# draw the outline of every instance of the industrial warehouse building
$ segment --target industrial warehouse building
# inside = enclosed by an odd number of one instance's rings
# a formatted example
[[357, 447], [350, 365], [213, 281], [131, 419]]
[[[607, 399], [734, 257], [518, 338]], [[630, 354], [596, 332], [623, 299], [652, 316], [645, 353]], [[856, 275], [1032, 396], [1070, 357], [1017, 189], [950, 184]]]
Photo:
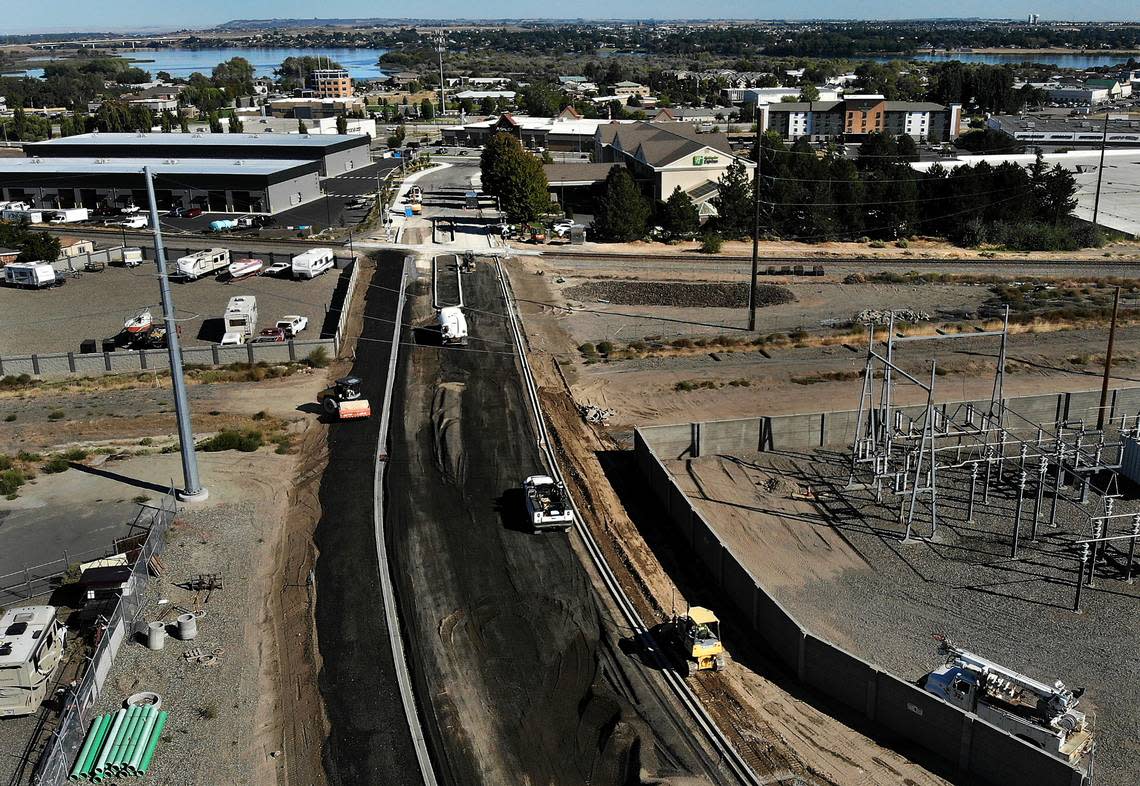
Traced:
[[60, 157], [56, 158], [0, 158], [0, 200], [27, 202], [35, 208], [121, 208], [131, 205], [144, 208], [149, 204], [143, 172], [144, 166], [150, 166], [155, 178], [156, 201], [159, 209], [165, 211], [178, 207], [199, 208], [206, 212], [277, 213], [318, 198], [321, 194], [318, 160], [189, 158], [191, 159]]
[[68, 157], [92, 159], [111, 159], [130, 157], [164, 160], [199, 159], [223, 159], [247, 162], [282, 160], [292, 162], [316, 162], [321, 177], [337, 176], [368, 165], [370, 140], [366, 135], [318, 135], [292, 134], [276, 136], [255, 134], [101, 133], [96, 132], [25, 144], [25, 155], [43, 159]]

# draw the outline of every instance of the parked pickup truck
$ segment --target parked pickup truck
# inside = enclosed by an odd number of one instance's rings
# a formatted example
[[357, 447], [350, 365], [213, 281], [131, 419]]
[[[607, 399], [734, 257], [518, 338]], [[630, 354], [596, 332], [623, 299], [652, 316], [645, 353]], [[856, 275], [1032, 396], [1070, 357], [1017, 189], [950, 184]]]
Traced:
[[297, 315], [287, 315], [276, 322], [275, 327], [282, 330], [287, 338], [292, 338], [307, 328], [308, 324], [308, 317]]
[[528, 516], [531, 524], [536, 530], [553, 529], [567, 529], [573, 524], [574, 515], [569, 503], [568, 496], [563, 484], [544, 474], [527, 477], [523, 484]]

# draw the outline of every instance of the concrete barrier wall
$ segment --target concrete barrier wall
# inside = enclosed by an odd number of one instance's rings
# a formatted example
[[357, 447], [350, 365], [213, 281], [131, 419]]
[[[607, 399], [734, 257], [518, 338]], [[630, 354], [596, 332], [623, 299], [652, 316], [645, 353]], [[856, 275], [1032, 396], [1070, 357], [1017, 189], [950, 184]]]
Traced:
[[[822, 437], [834, 432], [830, 421], [834, 412], [778, 418], [756, 418], [634, 430], [635, 460], [653, 493], [668, 511], [663, 520], [691, 546], [698, 560], [728, 600], [752, 625], [756, 633], [798, 680], [859, 713], [890, 732], [933, 753], [978, 780], [1000, 786], [1086, 786], [1085, 775], [1055, 757], [959, 709], [806, 630], [755, 578], [680, 490], [658, 457], [697, 456], [701, 451], [720, 452], [755, 450], [766, 429], [772, 429], [772, 447], [792, 447], [789, 443], [800, 439], [807, 442], [793, 447], [813, 447]], [[848, 413], [840, 413], [833, 428], [843, 434], [853, 426]], [[1029, 406], [1059, 406], [1060, 398], [1052, 396], [1029, 402]]]
[[[772, 450], [805, 449], [829, 445], [851, 444], [856, 432], [858, 413], [854, 409], [827, 412], [708, 421], [698, 423], [652, 426], [639, 429], [653, 446], [654, 453], [667, 459]], [[1096, 421], [1100, 395], [1099, 390], [1007, 398], [1007, 427], [1023, 436], [1029, 435], [1033, 428], [1029, 421], [1048, 426], [1058, 420], [1084, 419], [1086, 423]], [[1107, 407], [1108, 418], [1135, 417], [1140, 411], [1140, 387], [1111, 389]], [[966, 404], [972, 404], [977, 413], [987, 412], [990, 404], [987, 400], [947, 402], [938, 406], [944, 413], [964, 420]], [[909, 419], [916, 420], [925, 414], [925, 406], [909, 406], [895, 409], [902, 413], [904, 425]]]
[[[23, 374], [44, 378], [55, 378], [73, 375], [92, 376], [114, 373], [125, 373], [168, 369], [167, 349], [140, 351], [121, 351], [89, 354], [69, 353], [50, 353], [0, 358], [0, 376], [17, 376]], [[327, 338], [269, 344], [251, 344], [234, 347], [206, 346], [183, 347], [182, 352], [183, 364], [188, 365], [215, 366], [236, 363], [283, 363], [292, 360], [302, 360], [316, 348], [323, 347], [331, 358], [336, 355], [339, 345], [337, 338]]]

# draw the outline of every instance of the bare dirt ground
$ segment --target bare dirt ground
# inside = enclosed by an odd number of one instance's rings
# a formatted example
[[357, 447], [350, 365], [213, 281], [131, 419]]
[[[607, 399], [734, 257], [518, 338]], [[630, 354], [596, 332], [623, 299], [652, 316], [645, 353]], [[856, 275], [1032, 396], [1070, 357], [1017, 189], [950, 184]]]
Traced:
[[[724, 673], [700, 673], [692, 684], [726, 732], [756, 770], [774, 778], [814, 784], [873, 784], [901, 782], [933, 786], [949, 782], [873, 738], [840, 710], [829, 708], [807, 695], [776, 664], [746, 643], [747, 635], [726, 629], [726, 643], [730, 651], [749, 652], [747, 665], [734, 661]], [[703, 590], [694, 583], [688, 558], [655, 527], [645, 525], [655, 512], [626, 507], [637, 499], [623, 486], [631, 480], [613, 438], [602, 429], [583, 423], [550, 349], [565, 346], [566, 334], [537, 305], [521, 305], [546, 414], [551, 424], [575, 497], [606, 552], [607, 562], [618, 570], [619, 579], [647, 621], [664, 621], [674, 604], [701, 603]], [[539, 300], [545, 296], [541, 278], [516, 272], [511, 278], [518, 298]]]

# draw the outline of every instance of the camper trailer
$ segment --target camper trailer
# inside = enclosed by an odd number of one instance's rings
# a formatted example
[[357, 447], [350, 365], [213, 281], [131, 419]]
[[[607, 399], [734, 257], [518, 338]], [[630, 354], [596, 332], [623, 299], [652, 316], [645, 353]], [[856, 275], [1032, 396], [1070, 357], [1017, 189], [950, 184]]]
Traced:
[[176, 275], [184, 278], [189, 281], [193, 281], [202, 276], [228, 269], [231, 260], [229, 250], [220, 248], [205, 249], [177, 259], [175, 265]]
[[247, 337], [254, 335], [256, 331], [257, 313], [256, 297], [249, 295], [232, 297], [229, 301], [224, 316], [225, 334], [235, 333]]
[[38, 289], [52, 286], [57, 283], [57, 275], [52, 265], [45, 262], [31, 262], [21, 263], [17, 262], [8, 264], [3, 268], [5, 283], [10, 286]]
[[47, 694], [53, 673], [60, 662], [63, 650], [64, 630], [57, 619], [56, 608], [52, 606], [24, 606], [7, 609], [0, 618], [0, 717], [12, 717], [32, 714], [38, 711]]
[[306, 278], [311, 279], [332, 268], [335, 264], [334, 250], [327, 248], [314, 248], [293, 257], [292, 262], [292, 274], [294, 278]]

